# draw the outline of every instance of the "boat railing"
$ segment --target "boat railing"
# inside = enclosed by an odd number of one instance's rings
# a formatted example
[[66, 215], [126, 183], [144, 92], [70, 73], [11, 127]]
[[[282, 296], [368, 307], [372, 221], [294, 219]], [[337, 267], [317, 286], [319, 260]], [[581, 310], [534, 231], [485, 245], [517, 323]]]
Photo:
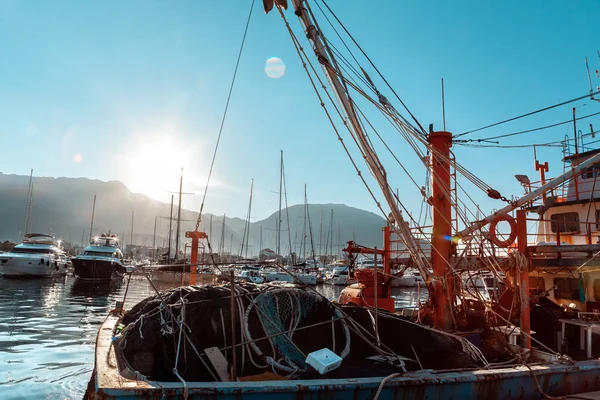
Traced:
[[600, 251], [600, 222], [585, 222], [551, 219], [531, 218], [527, 220], [532, 226], [542, 224], [544, 225], [535, 233], [528, 233], [528, 247], [529, 255], [533, 258], [554, 258], [559, 259], [563, 257], [573, 258], [584, 257]]

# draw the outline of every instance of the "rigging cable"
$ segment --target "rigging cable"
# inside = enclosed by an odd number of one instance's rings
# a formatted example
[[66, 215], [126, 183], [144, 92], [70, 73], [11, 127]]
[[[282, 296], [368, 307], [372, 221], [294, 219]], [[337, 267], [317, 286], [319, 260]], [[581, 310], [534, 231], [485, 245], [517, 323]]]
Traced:
[[[486, 141], [519, 135], [521, 134], [533, 132], [542, 130], [566, 124], [573, 123], [573, 118], [565, 121], [549, 125], [531, 129], [506, 134], [489, 137], [481, 139], [470, 139], [454, 141], [454, 143], [484, 142]], [[600, 112], [596, 112], [591, 114], [579, 117], [575, 119], [577, 121], [583, 119], [589, 118], [595, 116], [600, 115]], [[456, 135], [455, 137], [462, 136], [460, 135]]]
[[[323, 4], [328, 10], [346, 33], [352, 41], [357, 47], [384, 82], [404, 108], [409, 114], [413, 120], [419, 127], [422, 135], [426, 135], [426, 131], [424, 130], [422, 126], [416, 118], [401, 99], [396, 92], [388, 82], [370, 58], [350, 33], [325, 1], [326, 0], [320, 0]], [[318, 7], [318, 2], [316, 2], [316, 3]]]
[[238, 70], [250, 22], [254, 6], [255, 0], [252, 1], [245, 28], [237, 59], [226, 103], [216, 143], [206, 184], [195, 229], [198, 230], [201, 220], [206, 197], [218, 149], [221, 138], [224, 125], [228, 110], [233, 89], [235, 83]]
[[510, 122], [526, 117], [545, 111], [565, 105], [574, 102], [581, 100], [593, 95], [600, 94], [600, 91], [595, 91], [597, 92], [587, 94], [561, 103], [556, 104], [534, 111], [501, 121], [472, 130], [464, 132], [453, 137], [456, 138], [472, 133], [480, 131], [488, 128], [500, 125], [505, 123]]

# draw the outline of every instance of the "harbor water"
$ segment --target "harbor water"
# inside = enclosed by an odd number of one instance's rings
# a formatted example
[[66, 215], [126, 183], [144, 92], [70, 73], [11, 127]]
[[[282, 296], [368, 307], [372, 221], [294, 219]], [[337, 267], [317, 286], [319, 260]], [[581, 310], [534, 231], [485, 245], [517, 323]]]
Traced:
[[[22, 280], [0, 279], [0, 400], [29, 398], [34, 399], [81, 399], [93, 370], [95, 341], [98, 328], [118, 299], [123, 300], [126, 291], [125, 306], [129, 308], [144, 298], [154, 293], [154, 288], [143, 274], [133, 274], [129, 283], [127, 278], [120, 281], [99, 284], [83, 282], [71, 276], [54, 279]], [[426, 290], [414, 288], [393, 289], [397, 307], [411, 307], [427, 297]], [[152, 276], [152, 283], [160, 290], [178, 286], [181, 278], [180, 274], [156, 272]], [[342, 286], [320, 285], [315, 289], [330, 299], [337, 299]]]

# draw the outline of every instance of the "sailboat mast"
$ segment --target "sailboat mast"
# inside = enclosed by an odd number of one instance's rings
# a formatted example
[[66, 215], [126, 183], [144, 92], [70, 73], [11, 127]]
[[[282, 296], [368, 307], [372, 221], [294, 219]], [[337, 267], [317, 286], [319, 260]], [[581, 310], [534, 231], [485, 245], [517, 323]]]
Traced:
[[224, 214], [222, 223], [222, 227], [220, 243], [219, 250], [219, 254], [222, 258], [224, 252], [225, 246], [225, 224], [226, 214]]
[[252, 207], [253, 187], [254, 179], [252, 179], [250, 193], [250, 198], [248, 212], [248, 218], [247, 223], [248, 227], [247, 232], [246, 245], [245, 258], [247, 258], [248, 250], [248, 245], [250, 232], [250, 230], [251, 211]]
[[[248, 245], [247, 241], [249, 236], [250, 218], [251, 214], [252, 196], [253, 192], [253, 185], [254, 179], [252, 179], [251, 184], [248, 211], [246, 220], [245, 224], [239, 256], [240, 254], [240, 258], [244, 253], [247, 259], [247, 249]], [[245, 248], [245, 253], [244, 251]]]
[[180, 228], [181, 218], [181, 213], [182, 191], [183, 168], [181, 168], [181, 169], [180, 184], [179, 193], [178, 208], [176, 233], [175, 254], [175, 258], [177, 258], [179, 253]]
[[26, 201], [25, 214], [25, 225], [24, 234], [27, 234], [29, 230], [30, 207], [32, 192], [32, 181], [33, 169], [31, 169], [29, 180], [28, 188], [28, 192]]
[[157, 222], [158, 216], [155, 216], [155, 220], [154, 227], [153, 236], [152, 255], [152, 260], [155, 261], [156, 259], [156, 234]]
[[315, 261], [315, 247], [313, 238], [312, 223], [311, 225], [310, 212], [307, 198], [306, 189], [306, 184], [305, 187], [305, 194], [306, 210], [308, 222], [308, 230], [310, 238], [311, 250], [311, 255], [313, 262], [313, 267], [315, 267], [316, 266]]
[[281, 217], [282, 197], [283, 173], [283, 149], [280, 152], [280, 169], [279, 192], [279, 200], [278, 215], [278, 219], [276, 229], [276, 252], [279, 257], [281, 254], [281, 225], [282, 221]]
[[133, 232], [134, 220], [134, 211], [132, 211], [131, 225], [131, 229], [130, 242], [131, 246], [133, 246], [133, 236], [134, 230]]
[[171, 202], [170, 213], [169, 222], [168, 243], [167, 260], [167, 264], [170, 264], [171, 256], [172, 236], [172, 231], [173, 211], [174, 199], [174, 195], [172, 195]]
[[260, 260], [260, 256], [262, 251], [263, 245], [263, 228], [261, 224], [260, 226], [260, 238], [258, 254], [259, 262]]
[[289, 216], [289, 210], [287, 198], [287, 184], [286, 184], [284, 168], [283, 163], [282, 164], [282, 169], [283, 183], [284, 195], [286, 216], [287, 226], [288, 236], [289, 252], [291, 256], [292, 251], [292, 247], [291, 230]]
[[93, 242], [92, 241], [93, 233], [93, 229], [95, 210], [96, 198], [96, 194], [94, 195], [92, 213], [90, 226], [89, 243]]
[[306, 261], [306, 239], [307, 233], [306, 235], [307, 215], [307, 209], [306, 188], [306, 183], [304, 186], [304, 212], [303, 231], [301, 247], [303, 256], [303, 261]]
[[331, 211], [330, 220], [330, 231], [329, 235], [330, 239], [330, 254], [333, 255], [333, 232], [334, 222], [333, 220], [334, 216], [334, 212], [332, 207]]
[[323, 209], [321, 209], [320, 221], [319, 236], [319, 259], [322, 255], [322, 232], [323, 214]]

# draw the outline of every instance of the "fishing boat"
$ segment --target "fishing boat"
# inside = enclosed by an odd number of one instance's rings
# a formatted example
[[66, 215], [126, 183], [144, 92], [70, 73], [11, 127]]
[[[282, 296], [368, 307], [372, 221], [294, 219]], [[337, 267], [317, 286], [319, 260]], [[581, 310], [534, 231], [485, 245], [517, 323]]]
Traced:
[[[327, 97], [336, 108], [387, 204], [382, 248], [370, 248], [350, 242], [345, 250], [349, 258], [348, 277], [358, 281], [343, 290], [337, 303], [328, 302], [308, 288], [288, 284], [252, 285], [233, 282], [217, 287], [181, 287], [146, 298], [123, 316], [119, 308], [101, 326], [97, 340], [95, 372], [89, 388], [97, 398], [169, 397], [203, 399], [263, 398], [268, 399], [404, 399], [529, 399], [550, 398], [600, 390], [600, 362], [592, 349], [594, 329], [599, 323], [594, 293], [594, 257], [600, 253], [597, 232], [587, 218], [588, 230], [575, 230], [575, 213], [582, 214], [595, 197], [548, 201], [548, 196], [566, 182], [577, 190], [581, 174], [595, 174], [595, 166], [600, 163], [600, 151], [567, 159], [572, 167], [555, 178], [527, 188], [524, 196], [510, 200], [460, 165], [450, 150], [456, 139], [447, 130], [424, 130], [412, 114], [406, 119], [393, 106], [362, 67], [351, 69], [375, 96], [368, 98], [410, 143], [429, 172], [429, 190], [416, 188], [431, 208], [432, 226], [409, 223], [401, 209], [402, 199], [390, 189], [389, 176], [365, 131], [368, 125], [351, 94], [368, 96], [337, 62], [338, 56], [320, 29], [307, 0], [290, 1], [326, 78], [320, 76], [287, 21], [290, 35], [323, 106]], [[430, 296], [412, 321], [395, 313], [391, 289], [392, 271], [403, 265], [417, 269]], [[453, 181], [459, 173], [500, 204], [496, 211], [472, 220], [462, 210]], [[502, 290], [486, 299], [461, 279], [463, 272], [488, 271], [504, 284]], [[529, 245], [527, 212], [537, 213], [543, 240]], [[368, 254], [381, 261], [383, 268], [355, 269], [357, 254]], [[287, 0], [264, 0], [266, 13], [275, 9], [286, 20]], [[200, 238], [206, 234], [196, 230], [185, 234], [191, 239], [192, 265], [197, 261]], [[579, 273], [576, 292], [572, 280], [563, 285], [562, 272]], [[508, 237], [503, 237], [497, 230], [500, 221], [509, 224]], [[327, 80], [334, 95], [317, 91]], [[577, 341], [585, 355], [566, 345]], [[585, 243], [575, 242], [574, 234], [579, 233]], [[189, 281], [194, 285], [196, 276], [192, 268]], [[566, 324], [581, 330], [569, 333]], [[580, 257], [561, 257], [568, 252]]]
[[93, 238], [92, 243], [88, 246], [84, 248], [83, 253], [71, 258], [75, 274], [78, 279], [93, 281], [105, 281], [113, 279], [121, 279], [127, 271], [126, 267], [123, 260], [123, 254], [119, 247], [119, 240], [117, 236], [109, 233]]
[[11, 251], [0, 254], [0, 274], [6, 278], [34, 278], [60, 276], [66, 274], [68, 259], [65, 252], [60, 247], [60, 242], [54, 237], [50, 235], [35, 233], [29, 233], [25, 235], [22, 243], [15, 246]]

